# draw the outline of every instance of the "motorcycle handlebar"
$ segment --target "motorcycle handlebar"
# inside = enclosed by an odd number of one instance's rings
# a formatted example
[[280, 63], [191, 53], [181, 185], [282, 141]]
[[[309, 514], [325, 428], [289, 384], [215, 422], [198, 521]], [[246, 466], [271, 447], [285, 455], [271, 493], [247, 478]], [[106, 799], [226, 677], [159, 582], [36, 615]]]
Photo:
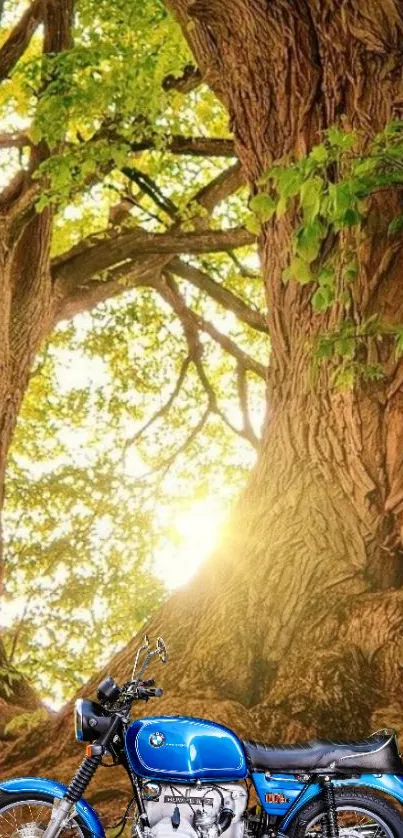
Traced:
[[147, 699], [153, 697], [161, 697], [163, 694], [163, 689], [156, 687], [147, 687], [140, 684], [137, 689], [137, 694], [138, 698], [143, 699]]

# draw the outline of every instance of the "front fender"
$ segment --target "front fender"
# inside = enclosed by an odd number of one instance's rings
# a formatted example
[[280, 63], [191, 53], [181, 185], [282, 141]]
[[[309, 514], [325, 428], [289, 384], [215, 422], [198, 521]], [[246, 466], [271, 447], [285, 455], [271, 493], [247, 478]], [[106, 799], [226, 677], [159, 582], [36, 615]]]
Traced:
[[[384, 793], [396, 799], [399, 803], [403, 804], [403, 776], [385, 774], [376, 776], [371, 774], [364, 774], [359, 777], [348, 779], [333, 780], [334, 786], [339, 788], [352, 786], [357, 787], [364, 787]], [[302, 807], [321, 793], [321, 787], [317, 784], [312, 784], [306, 788], [305, 792], [301, 796], [296, 802], [295, 807], [291, 808], [281, 824], [281, 830], [285, 831]]]
[[[50, 797], [61, 799], [67, 790], [66, 786], [56, 781], [39, 777], [22, 777], [8, 780], [0, 783], [0, 791], [11, 793], [40, 793], [52, 796]], [[76, 805], [76, 812], [91, 834], [99, 838], [104, 838], [104, 830], [96, 812], [85, 800], [80, 800]]]

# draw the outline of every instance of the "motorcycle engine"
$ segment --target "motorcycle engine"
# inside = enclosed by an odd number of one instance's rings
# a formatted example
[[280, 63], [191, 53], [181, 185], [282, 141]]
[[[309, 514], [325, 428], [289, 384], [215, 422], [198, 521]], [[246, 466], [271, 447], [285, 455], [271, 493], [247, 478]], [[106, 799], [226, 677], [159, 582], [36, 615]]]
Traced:
[[243, 838], [245, 828], [244, 815], [247, 804], [247, 791], [241, 784], [233, 783], [191, 786], [164, 784], [152, 781], [145, 781], [142, 791], [150, 826], [147, 838], [217, 838], [225, 832], [225, 838]]

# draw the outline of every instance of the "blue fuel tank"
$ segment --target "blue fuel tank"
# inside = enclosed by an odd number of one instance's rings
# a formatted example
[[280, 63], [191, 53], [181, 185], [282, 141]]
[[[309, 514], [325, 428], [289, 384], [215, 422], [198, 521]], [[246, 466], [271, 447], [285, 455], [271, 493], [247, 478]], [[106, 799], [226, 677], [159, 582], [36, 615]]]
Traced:
[[223, 780], [231, 781], [245, 779], [248, 773], [244, 751], [241, 742], [232, 731], [216, 723], [196, 718], [177, 716], [157, 716], [134, 721], [127, 730], [125, 746], [129, 762], [134, 772], [141, 777], [158, 779], [164, 781], [174, 780], [184, 782], [193, 782], [197, 780], [215, 782]]

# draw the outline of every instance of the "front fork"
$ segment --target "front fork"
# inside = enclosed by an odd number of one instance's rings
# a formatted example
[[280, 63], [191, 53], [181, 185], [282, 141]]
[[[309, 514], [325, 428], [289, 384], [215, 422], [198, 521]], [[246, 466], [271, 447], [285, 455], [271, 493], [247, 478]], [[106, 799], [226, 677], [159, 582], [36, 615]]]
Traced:
[[88, 755], [82, 762], [61, 801], [58, 800], [54, 802], [50, 821], [43, 835], [43, 838], [57, 838], [62, 830], [74, 816], [75, 809], [75, 805], [83, 795], [86, 789], [102, 761], [102, 757], [122, 722], [121, 716], [116, 714], [108, 731], [96, 741], [93, 745], [89, 746], [91, 755]]
[[74, 815], [75, 811], [75, 805], [82, 796], [102, 760], [102, 752], [93, 756], [84, 759], [69, 786], [63, 798], [54, 802], [50, 821], [44, 833], [43, 838], [56, 838], [62, 830], [68, 823]]

